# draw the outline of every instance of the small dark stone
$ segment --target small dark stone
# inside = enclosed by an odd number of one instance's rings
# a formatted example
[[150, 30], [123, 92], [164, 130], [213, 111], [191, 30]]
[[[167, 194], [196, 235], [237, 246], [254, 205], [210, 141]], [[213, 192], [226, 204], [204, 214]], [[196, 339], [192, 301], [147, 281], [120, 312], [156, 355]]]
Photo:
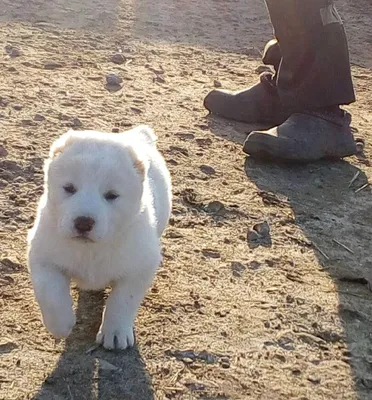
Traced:
[[227, 369], [231, 368], [230, 367], [230, 361], [228, 357], [222, 357], [220, 360], [220, 364], [222, 368]]
[[54, 69], [62, 68], [63, 66], [62, 64], [55, 62], [51, 61], [47, 61], [49, 62], [44, 63], [44, 68], [48, 70], [56, 70]]
[[119, 53], [115, 53], [117, 54], [112, 55], [110, 60], [114, 63], [119, 65], [125, 63], [126, 59], [123, 54]]
[[34, 117], [34, 121], [38, 121], [40, 122], [45, 120], [46, 119], [45, 116], [44, 116], [41, 114], [36, 114]]
[[122, 78], [115, 73], [108, 73], [106, 76], [106, 81], [107, 85], [112, 86], [121, 86], [122, 80], [123, 82]]
[[210, 166], [206, 165], [202, 165], [199, 167], [201, 171], [207, 175], [214, 175], [216, 172], [214, 168]]

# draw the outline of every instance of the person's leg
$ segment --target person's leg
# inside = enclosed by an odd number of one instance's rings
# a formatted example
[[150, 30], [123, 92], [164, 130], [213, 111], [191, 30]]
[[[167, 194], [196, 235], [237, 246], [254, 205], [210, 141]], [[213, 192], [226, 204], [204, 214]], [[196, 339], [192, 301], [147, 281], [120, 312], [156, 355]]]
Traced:
[[[281, 123], [289, 117], [289, 113], [283, 108], [278, 95], [276, 85], [276, 74], [267, 72], [261, 74], [259, 82], [253, 86], [240, 91], [232, 92], [227, 90], [217, 89], [210, 92], [204, 100], [204, 106], [211, 114], [233, 120], [251, 123], [263, 122], [273, 126]], [[281, 54], [279, 44], [275, 39], [268, 42], [264, 50], [262, 59], [264, 64], [272, 66], [277, 73], [281, 60]]]
[[355, 153], [356, 148], [350, 127], [350, 115], [339, 109], [339, 105], [355, 102], [346, 37], [341, 20], [331, 0], [266, 0], [278, 44], [271, 44], [262, 59], [265, 63], [274, 65], [275, 75], [266, 74], [262, 76], [260, 83], [246, 90], [236, 93], [214, 90], [206, 97], [204, 104], [210, 112], [227, 118], [250, 122], [266, 122], [280, 126], [265, 132], [251, 132], [244, 145], [244, 152], [256, 157], [269, 157], [302, 162], [314, 161], [323, 158], [341, 158]]
[[277, 89], [282, 105], [291, 112], [316, 109], [355, 102], [354, 90], [351, 77], [349, 55], [346, 37], [341, 20], [331, 0], [266, 0], [275, 35], [280, 45], [282, 59], [278, 70], [277, 81]]
[[204, 105], [211, 113], [227, 118], [250, 123], [259, 122], [266, 122], [274, 125], [282, 122], [291, 114], [296, 111], [350, 103], [355, 100], [350, 71], [347, 43], [343, 27], [331, 0], [266, 0], [275, 33], [280, 45], [275, 40], [268, 43], [264, 51], [263, 60], [264, 64], [274, 66], [275, 76], [267, 73], [262, 75], [259, 83], [252, 87], [238, 92], [231, 92], [223, 90], [212, 90], [204, 100]]
[[280, 49], [282, 58], [275, 79], [277, 92], [282, 108], [291, 115], [282, 125], [265, 132], [251, 132], [244, 145], [244, 152], [253, 156], [280, 159], [288, 161], [309, 162], [324, 158], [340, 158], [355, 154], [356, 147], [350, 126], [351, 118], [349, 114], [339, 109], [339, 105], [352, 103], [355, 99], [351, 75], [346, 37], [341, 20], [331, 0], [266, 0]]

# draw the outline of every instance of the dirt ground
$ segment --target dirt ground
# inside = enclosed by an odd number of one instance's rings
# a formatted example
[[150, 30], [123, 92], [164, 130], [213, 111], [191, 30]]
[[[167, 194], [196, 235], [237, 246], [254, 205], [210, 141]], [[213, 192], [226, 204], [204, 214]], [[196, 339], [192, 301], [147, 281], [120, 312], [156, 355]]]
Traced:
[[[350, 107], [357, 136], [366, 139], [365, 156], [334, 163], [319, 163], [304, 167], [271, 166], [254, 162], [243, 154], [240, 146], [250, 127], [207, 117], [201, 101], [211, 88], [219, 83], [225, 88], [237, 89], [258, 81], [259, 51], [272, 31], [262, 0], [99, 0], [2, 0], [0, 8], [0, 39], [3, 49], [0, 59], [0, 311], [0, 399], [70, 400], [231, 399], [372, 400], [372, 295], [366, 284], [372, 277], [371, 255], [372, 215], [371, 190], [367, 184], [372, 174], [370, 166], [372, 117], [372, 4], [367, 0], [337, 0], [350, 40], [352, 69], [359, 101]], [[70, 128], [125, 129], [140, 123], [152, 124], [159, 137], [159, 145], [171, 170], [174, 187], [174, 209], [170, 225], [164, 237], [164, 263], [141, 308], [136, 324], [137, 348], [118, 354], [91, 349], [101, 316], [105, 293], [79, 293], [74, 289], [78, 319], [77, 327], [67, 341], [55, 342], [42, 326], [26, 268], [26, 232], [33, 222], [36, 203], [42, 191], [42, 164], [52, 140]], [[254, 224], [268, 221], [272, 234], [263, 241], [247, 242], [247, 234]], [[123, 80], [121, 91], [106, 90], [105, 75], [115, 71]], [[124, 57], [122, 65], [114, 63], [112, 57], [120, 51]]]

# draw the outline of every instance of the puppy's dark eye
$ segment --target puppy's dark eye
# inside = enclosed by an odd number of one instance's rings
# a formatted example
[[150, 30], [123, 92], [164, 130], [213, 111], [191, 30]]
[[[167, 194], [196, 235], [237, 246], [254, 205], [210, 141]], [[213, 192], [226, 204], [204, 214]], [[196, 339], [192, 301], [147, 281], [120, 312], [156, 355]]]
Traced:
[[66, 192], [70, 194], [75, 194], [77, 190], [73, 184], [67, 184], [63, 187], [65, 191]]
[[120, 196], [116, 193], [112, 191], [107, 191], [109, 192], [105, 193], [104, 198], [108, 201], [113, 201], [119, 197]]

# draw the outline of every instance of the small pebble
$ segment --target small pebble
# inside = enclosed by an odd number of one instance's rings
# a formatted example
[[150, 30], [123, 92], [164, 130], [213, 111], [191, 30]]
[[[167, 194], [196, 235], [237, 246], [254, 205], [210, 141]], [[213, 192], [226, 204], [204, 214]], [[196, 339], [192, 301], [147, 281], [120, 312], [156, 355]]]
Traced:
[[34, 117], [34, 121], [38, 121], [40, 122], [45, 120], [46, 119], [45, 116], [44, 116], [41, 114], [36, 114]]
[[8, 152], [3, 145], [0, 145], [0, 157], [6, 157], [8, 154]]
[[214, 168], [210, 166], [206, 165], [202, 165], [199, 167], [202, 172], [207, 175], [214, 175], [216, 172]]
[[222, 368], [226, 369], [230, 368], [230, 360], [226, 357], [224, 357], [220, 359], [220, 364]]
[[9, 54], [10, 56], [10, 57], [14, 58], [19, 57], [21, 56], [21, 52], [20, 50], [16, 48], [12, 48], [12, 49]]
[[107, 85], [112, 86], [121, 86], [122, 80], [123, 82], [122, 78], [115, 73], [108, 73], [106, 76], [106, 81]]
[[124, 63], [126, 60], [126, 59], [123, 54], [119, 53], [115, 53], [117, 54], [112, 55], [110, 60], [114, 63], [119, 65]]

